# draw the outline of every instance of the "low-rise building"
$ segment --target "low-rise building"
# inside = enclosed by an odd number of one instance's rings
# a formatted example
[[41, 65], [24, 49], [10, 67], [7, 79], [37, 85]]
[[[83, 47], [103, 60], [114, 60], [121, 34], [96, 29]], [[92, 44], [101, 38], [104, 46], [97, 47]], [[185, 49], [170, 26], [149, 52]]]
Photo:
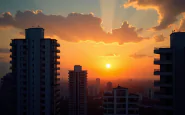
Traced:
[[115, 88], [114, 87], [112, 92], [104, 92], [104, 98], [103, 96], [104, 100], [103, 104], [104, 110], [104, 115], [139, 115], [139, 106], [138, 108], [139, 100], [139, 95], [133, 94], [129, 94], [128, 92], [128, 88], [124, 88], [120, 86], [119, 86]]

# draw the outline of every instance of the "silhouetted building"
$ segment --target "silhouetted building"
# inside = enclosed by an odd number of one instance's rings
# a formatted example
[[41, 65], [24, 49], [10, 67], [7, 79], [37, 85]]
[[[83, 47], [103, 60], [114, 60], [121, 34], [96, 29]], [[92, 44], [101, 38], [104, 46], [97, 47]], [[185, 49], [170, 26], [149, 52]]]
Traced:
[[87, 89], [87, 72], [86, 70], [82, 70], [82, 66], [78, 65], [75, 65], [74, 68], [74, 70], [70, 70], [69, 73], [69, 115], [87, 115], [87, 92], [88, 94]]
[[156, 54], [160, 54], [160, 59], [156, 59], [154, 60], [154, 64], [160, 65], [160, 69], [154, 71], [154, 75], [160, 75], [160, 80], [154, 82], [154, 86], [159, 87], [160, 87], [160, 91], [159, 92], [155, 92], [154, 95], [155, 97], [160, 99], [160, 105], [157, 106], [157, 108], [162, 110], [161, 113], [163, 115], [184, 115], [185, 113], [185, 105], [184, 107], [185, 99], [185, 73], [185, 69], [184, 71], [185, 65], [185, 32], [175, 32], [170, 35], [170, 48], [155, 48], [154, 53]]
[[61, 82], [61, 96], [63, 100], [70, 98], [69, 97], [68, 83], [69, 82]]
[[128, 115], [139, 115], [139, 105], [138, 107], [139, 101], [139, 96], [135, 94], [129, 94], [128, 92], [128, 88], [124, 88], [119, 86], [115, 88], [114, 88], [112, 92], [104, 92], [104, 98], [103, 96], [104, 100], [103, 104], [104, 110], [104, 115], [125, 115], [123, 114]]
[[108, 92], [109, 90], [111, 93], [113, 88], [112, 87], [112, 82], [108, 82], [105, 89], [107, 89], [104, 91]]
[[44, 30], [45, 29], [37, 27], [39, 28], [30, 28], [25, 30], [25, 39], [13, 39], [10, 45], [13, 49], [10, 49], [11, 53], [10, 57], [12, 58], [12, 61], [10, 62], [12, 65], [10, 69], [12, 69], [12, 75], [16, 78], [17, 88], [17, 114], [20, 115], [59, 115], [60, 113], [60, 82], [59, 84], [60, 79], [56, 77], [61, 74], [56, 71], [61, 69], [56, 65], [60, 64], [61, 63], [56, 60], [60, 58], [61, 57], [56, 54], [61, 52], [56, 48], [61, 46], [60, 45], [57, 41], [58, 40], [48, 38], [44, 38]]
[[88, 87], [88, 96], [97, 96], [97, 89], [96, 85], [92, 85]]
[[97, 93], [99, 96], [100, 92], [100, 78], [96, 78], [96, 85]]
[[154, 95], [154, 92], [152, 88], [146, 88], [145, 91], [145, 96], [150, 99], [153, 99]]
[[9, 73], [2, 77], [1, 79], [1, 84], [2, 86], [0, 90], [0, 115], [16, 115], [16, 80], [14, 76], [11, 75], [13, 74]]

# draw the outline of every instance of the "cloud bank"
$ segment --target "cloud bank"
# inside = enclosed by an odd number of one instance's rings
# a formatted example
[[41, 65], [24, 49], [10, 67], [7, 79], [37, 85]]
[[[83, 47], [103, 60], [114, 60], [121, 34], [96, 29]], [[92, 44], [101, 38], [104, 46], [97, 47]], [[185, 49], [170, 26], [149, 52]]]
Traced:
[[184, 8], [185, 0], [128, 0], [124, 5], [125, 9], [126, 8], [131, 6], [137, 9], [154, 9], [158, 12], [159, 16], [159, 21], [158, 19], [159, 25], [156, 26], [151, 29], [157, 30], [160, 30], [165, 29], [169, 27], [171, 25], [176, 21], [177, 21], [177, 16], [178, 16], [183, 13], [185, 12], [185, 6]]
[[153, 56], [151, 56], [143, 54], [135, 54], [137, 53], [130, 55], [130, 57], [137, 59], [147, 57], [153, 58]]
[[110, 43], [117, 42], [120, 44], [124, 44], [126, 42], [138, 42], [144, 39], [148, 39], [140, 36], [137, 34], [143, 30], [142, 28], [137, 28], [132, 26], [126, 22], [123, 22], [122, 26], [120, 28], [114, 29], [113, 28], [112, 33], [106, 33], [103, 29], [101, 25], [102, 24], [102, 20], [100, 18], [96, 17], [91, 13], [89, 14], [71, 13], [66, 17], [59, 15], [47, 15], [42, 12], [43, 11], [37, 10], [39, 11], [23, 11], [25, 12], [18, 11], [13, 17], [10, 12], [6, 12], [1, 15], [3, 16], [0, 16], [0, 28], [10, 27], [9, 26], [17, 28], [24, 30], [24, 29], [29, 28], [33, 26], [38, 26], [38, 25], [42, 27], [46, 30], [46, 34], [50, 36], [54, 36], [53, 35], [57, 36], [62, 39], [67, 41], [74, 42], [90, 40], [98, 42]]
[[158, 35], [155, 35], [154, 38], [156, 42], [162, 42], [167, 38], [162, 34]]

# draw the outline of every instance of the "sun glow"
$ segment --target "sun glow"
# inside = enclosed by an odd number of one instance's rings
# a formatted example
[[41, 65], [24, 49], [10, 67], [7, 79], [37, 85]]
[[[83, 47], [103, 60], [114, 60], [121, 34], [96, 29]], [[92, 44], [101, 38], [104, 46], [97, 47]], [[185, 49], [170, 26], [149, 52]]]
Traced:
[[112, 66], [110, 64], [106, 64], [106, 68], [110, 68]]

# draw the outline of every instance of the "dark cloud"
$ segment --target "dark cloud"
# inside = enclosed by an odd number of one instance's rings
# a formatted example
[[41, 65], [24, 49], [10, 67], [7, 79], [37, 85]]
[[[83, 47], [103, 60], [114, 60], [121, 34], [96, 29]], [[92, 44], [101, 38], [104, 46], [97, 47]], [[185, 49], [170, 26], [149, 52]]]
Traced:
[[8, 48], [0, 48], [0, 53], [9, 53], [10, 52]]
[[139, 28], [133, 27], [126, 22], [123, 22], [122, 26], [120, 28], [114, 29], [113, 29], [112, 33], [106, 33], [101, 26], [102, 21], [100, 18], [96, 17], [92, 14], [90, 14], [70, 13], [67, 17], [64, 17], [60, 15], [47, 15], [39, 11], [33, 12], [35, 11], [25, 11], [23, 12], [19, 11], [14, 15], [16, 16], [12, 16], [9, 12], [5, 13], [4, 12], [0, 18], [0, 27], [3, 27], [12, 26], [23, 30], [30, 27], [39, 25], [44, 28], [45, 28], [46, 32], [46, 34], [50, 36], [55, 35], [59, 37], [64, 40], [76, 42], [82, 40], [92, 40], [98, 42], [103, 42], [108, 43], [117, 42], [120, 44], [122, 44], [126, 42], [138, 42], [146, 38], [144, 38], [138, 35], [138, 32], [142, 32], [142, 28]]
[[185, 0], [128, 0], [124, 5], [124, 7], [129, 7], [131, 6], [138, 9], [149, 9], [153, 8], [153, 9], [157, 10], [157, 11], [159, 15], [159, 25], [152, 28], [155, 30], [160, 30], [168, 28], [168, 27], [176, 21], [177, 21], [177, 16], [178, 16], [184, 12], [185, 12], [185, 6], [184, 8]]
[[165, 40], [167, 38], [163, 36], [165, 35], [161, 34], [159, 35], [154, 36], [155, 41], [157, 42], [161, 42]]
[[150, 57], [154, 57], [152, 56], [151, 56], [143, 54], [135, 54], [137, 53], [130, 55], [130, 57], [138, 59], [139, 58]]

